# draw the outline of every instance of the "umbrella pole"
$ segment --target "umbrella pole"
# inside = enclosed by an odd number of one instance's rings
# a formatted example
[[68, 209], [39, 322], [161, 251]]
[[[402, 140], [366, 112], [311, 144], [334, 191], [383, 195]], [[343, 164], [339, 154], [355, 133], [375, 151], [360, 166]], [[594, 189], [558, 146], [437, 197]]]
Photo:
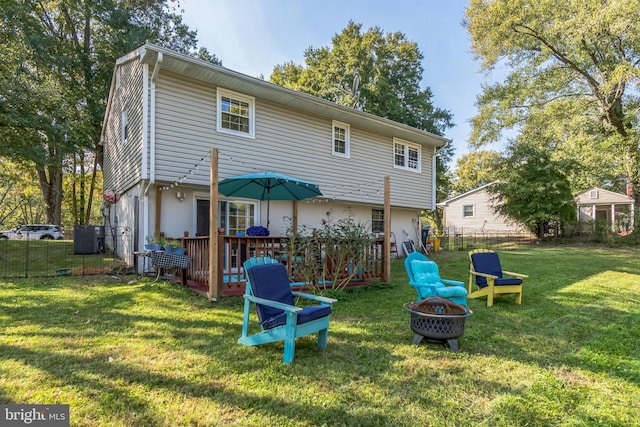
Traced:
[[270, 215], [270, 199], [267, 199], [267, 229], [269, 229], [269, 227], [270, 219], [269, 221]]

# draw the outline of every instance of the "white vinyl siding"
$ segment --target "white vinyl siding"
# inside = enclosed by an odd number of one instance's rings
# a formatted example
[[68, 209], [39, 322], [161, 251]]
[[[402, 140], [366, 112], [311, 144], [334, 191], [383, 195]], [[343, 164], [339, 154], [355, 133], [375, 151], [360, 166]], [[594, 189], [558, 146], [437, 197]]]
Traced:
[[332, 155], [348, 158], [350, 157], [350, 126], [347, 124], [335, 121], [333, 121], [332, 124]]
[[421, 148], [418, 144], [413, 144], [409, 142], [394, 138], [393, 144], [394, 162], [394, 167], [397, 168], [417, 172], [421, 172]]
[[255, 136], [255, 98], [220, 88], [217, 89], [217, 131], [227, 133], [254, 138]]
[[[143, 65], [134, 60], [119, 65], [115, 75], [119, 77], [119, 88], [113, 91], [108, 114], [105, 121], [104, 138], [103, 185], [105, 189], [113, 189], [121, 191], [134, 185], [141, 177], [142, 148], [143, 144], [142, 138], [143, 132], [142, 114], [143, 96]], [[126, 135], [126, 144], [123, 143]]]
[[483, 187], [464, 194], [445, 202], [444, 210], [445, 229], [452, 233], [466, 233], [479, 232], [483, 230], [489, 232], [515, 232], [523, 230], [523, 226], [505, 218], [493, 212], [493, 203], [492, 195]]
[[[431, 158], [426, 159], [421, 174], [409, 174], [393, 167], [388, 154], [393, 148], [393, 137], [364, 131], [350, 125], [350, 160], [348, 169], [327, 151], [327, 140], [333, 135], [329, 130], [333, 120], [307, 114], [261, 98], [255, 99], [255, 125], [258, 135], [253, 141], [234, 133], [216, 132], [217, 125], [210, 117], [216, 117], [216, 86], [162, 72], [158, 77], [156, 97], [156, 180], [170, 183], [187, 174], [182, 184], [209, 186], [209, 161], [211, 148], [216, 147], [219, 153], [219, 179], [250, 172], [272, 170], [319, 184], [325, 200], [357, 202], [381, 206], [384, 202], [384, 176], [391, 176], [391, 205], [399, 207], [426, 209], [432, 205]], [[201, 165], [190, 174], [195, 164]]]

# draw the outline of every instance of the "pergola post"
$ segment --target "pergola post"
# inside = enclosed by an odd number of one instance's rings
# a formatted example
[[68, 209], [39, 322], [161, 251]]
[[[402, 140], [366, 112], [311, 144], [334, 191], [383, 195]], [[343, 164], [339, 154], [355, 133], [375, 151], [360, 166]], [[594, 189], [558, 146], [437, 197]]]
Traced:
[[383, 213], [384, 223], [384, 236], [383, 259], [383, 274], [382, 281], [389, 284], [391, 280], [391, 260], [390, 245], [391, 223], [390, 191], [390, 176], [384, 176], [384, 209]]
[[219, 250], [218, 239], [218, 150], [214, 148], [211, 151], [210, 174], [210, 201], [209, 218], [210, 222], [209, 227], [209, 287], [208, 296], [211, 301], [216, 301], [220, 294], [218, 255]]

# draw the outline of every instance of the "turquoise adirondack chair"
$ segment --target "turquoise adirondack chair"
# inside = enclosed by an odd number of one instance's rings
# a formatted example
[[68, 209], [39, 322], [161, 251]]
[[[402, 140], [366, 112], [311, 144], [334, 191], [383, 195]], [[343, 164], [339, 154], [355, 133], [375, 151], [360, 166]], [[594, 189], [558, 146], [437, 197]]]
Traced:
[[443, 279], [440, 277], [438, 267], [436, 263], [429, 260], [426, 256], [419, 252], [413, 252], [408, 255], [404, 262], [409, 279], [409, 284], [415, 288], [418, 294], [417, 302], [426, 298], [438, 296], [449, 300], [457, 304], [467, 307], [467, 291], [463, 282]]
[[[338, 300], [299, 292], [292, 291], [285, 265], [277, 262], [269, 257], [259, 258], [252, 257], [243, 263], [247, 280], [244, 298], [244, 313], [242, 334], [237, 343], [252, 346], [275, 342], [284, 341], [284, 353], [283, 360], [285, 364], [291, 363], [294, 358], [296, 338], [318, 332], [317, 345], [320, 350], [325, 349], [327, 345], [329, 324], [332, 305]], [[250, 310], [251, 302], [255, 304], [261, 331], [249, 336]], [[294, 306], [294, 296], [316, 301], [321, 304], [302, 308]]]

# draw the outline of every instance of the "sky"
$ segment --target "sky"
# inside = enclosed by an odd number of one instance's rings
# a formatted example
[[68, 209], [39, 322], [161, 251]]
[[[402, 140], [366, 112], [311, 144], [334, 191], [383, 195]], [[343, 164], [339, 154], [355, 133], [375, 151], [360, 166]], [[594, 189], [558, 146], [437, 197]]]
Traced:
[[362, 32], [376, 26], [386, 33], [400, 32], [417, 44], [424, 57], [422, 64], [424, 70], [422, 86], [432, 89], [434, 106], [451, 111], [456, 126], [445, 132], [445, 137], [452, 140], [455, 151], [454, 159], [469, 152], [468, 141], [471, 128], [469, 121], [476, 113], [475, 101], [483, 82], [488, 82], [491, 77], [480, 72], [480, 66], [471, 53], [469, 36], [462, 24], [464, 13], [469, 3], [465, 0], [198, 0], [181, 0], [184, 22], [193, 30], [197, 30], [199, 43], [220, 59], [225, 67], [253, 77], [263, 76], [268, 79], [276, 65], [291, 61], [297, 64], [304, 64], [304, 51], [308, 48], [330, 47], [333, 36], [343, 30], [350, 20], [362, 24]]

